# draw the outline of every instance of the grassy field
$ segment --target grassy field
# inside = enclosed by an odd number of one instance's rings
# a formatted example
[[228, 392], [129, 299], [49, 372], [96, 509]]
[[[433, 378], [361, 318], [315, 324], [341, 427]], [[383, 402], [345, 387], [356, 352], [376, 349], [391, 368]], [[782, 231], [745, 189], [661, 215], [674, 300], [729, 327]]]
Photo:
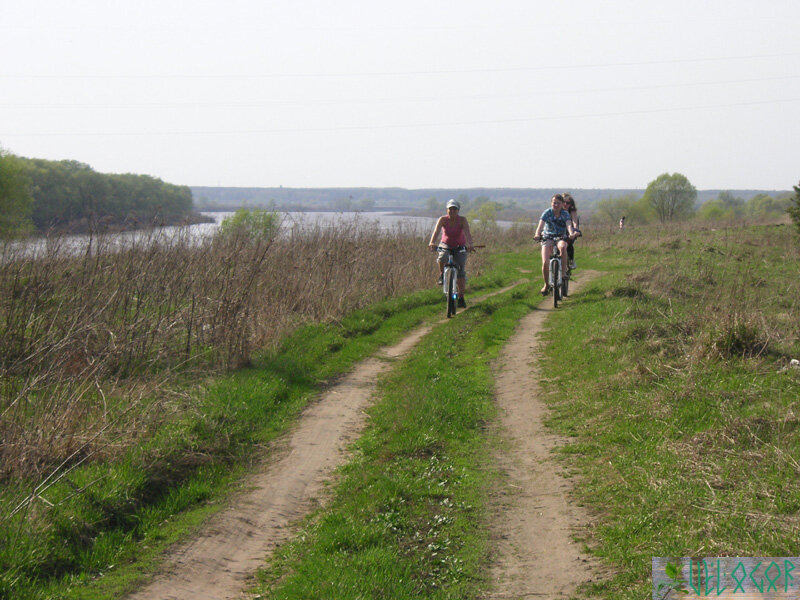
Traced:
[[[593, 515], [583, 542], [608, 566], [608, 577], [583, 593], [591, 597], [636, 598], [650, 594], [650, 556], [796, 556], [800, 550], [800, 438], [797, 400], [800, 396], [800, 371], [789, 367], [790, 358], [800, 358], [800, 242], [788, 226], [646, 229], [584, 237], [578, 248], [578, 265], [605, 273], [556, 311], [548, 323], [544, 385], [552, 411], [549, 425], [570, 439], [558, 456], [577, 478], [576, 497]], [[394, 298], [298, 329], [266, 352], [253, 352], [250, 366], [191, 385], [171, 379], [171, 395], [157, 404], [159, 427], [142, 429], [142, 440], [105, 455], [73, 456], [51, 481], [6, 477], [0, 497], [0, 598], [115, 598], [155, 562], [167, 544], [186, 535], [224, 499], [224, 492], [251, 468], [252, 447], [262, 448], [278, 435], [324, 383], [419, 324], [442, 314], [440, 291], [431, 289]], [[383, 380], [367, 433], [357, 444], [354, 460], [338, 476], [328, 507], [310, 517], [297, 538], [283, 547], [264, 571], [256, 596], [281, 598], [323, 597], [478, 598], [485, 589], [489, 544], [485, 509], [490, 488], [499, 482], [489, 458], [493, 443], [486, 426], [493, 418], [491, 361], [521, 316], [539, 300], [536, 282], [488, 300], [439, 327]], [[536, 269], [536, 248], [522, 244], [515, 253], [492, 255], [471, 282], [472, 292], [496, 290], [520, 277], [520, 269]], [[568, 371], [555, 364], [558, 356], [570, 356]]]
[[610, 273], [590, 285], [568, 308], [553, 315], [547, 339], [551, 373], [558, 355], [571, 357], [570, 372], [546, 383], [552, 415], [548, 425], [571, 438], [561, 457], [579, 477], [577, 500], [593, 509], [594, 523], [585, 539], [589, 547], [612, 567], [613, 577], [591, 590], [591, 595], [608, 598], [649, 598], [651, 556], [797, 556], [800, 551], [800, 419], [800, 369], [789, 368], [791, 358], [800, 358], [800, 242], [789, 226], [718, 229], [632, 232], [593, 246], [589, 263]]

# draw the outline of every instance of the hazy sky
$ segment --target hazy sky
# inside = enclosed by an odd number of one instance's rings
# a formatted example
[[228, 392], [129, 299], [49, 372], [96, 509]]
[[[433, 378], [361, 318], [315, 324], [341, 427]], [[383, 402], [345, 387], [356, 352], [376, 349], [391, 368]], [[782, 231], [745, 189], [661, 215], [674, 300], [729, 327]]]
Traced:
[[320, 187], [332, 186], [642, 188], [663, 172], [683, 172], [698, 189], [789, 189], [800, 180], [800, 5], [797, 0], [542, 1], [536, 0], [409, 0], [389, 2], [378, 0], [0, 0], [0, 147], [20, 156], [84, 161], [100, 172], [137, 172], [188, 185]]

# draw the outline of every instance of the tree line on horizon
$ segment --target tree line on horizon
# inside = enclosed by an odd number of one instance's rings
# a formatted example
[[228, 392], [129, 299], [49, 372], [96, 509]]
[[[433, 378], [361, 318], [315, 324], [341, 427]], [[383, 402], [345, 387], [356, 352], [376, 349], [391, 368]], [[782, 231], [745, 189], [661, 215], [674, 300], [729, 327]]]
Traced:
[[193, 210], [193, 198], [189, 187], [170, 184], [146, 175], [124, 174], [107, 174], [96, 172], [88, 165], [72, 160], [54, 161], [18, 157], [0, 150], [0, 238], [5, 239], [50, 231], [82, 232], [132, 229], [144, 226], [182, 223], [192, 218]]
[[693, 219], [712, 221], [760, 220], [780, 218], [788, 213], [792, 215], [792, 209], [800, 200], [795, 186], [795, 193], [781, 192], [774, 196], [766, 193], [758, 193], [745, 200], [729, 191], [720, 191], [716, 197], [698, 204], [698, 193], [687, 177], [679, 173], [664, 173], [650, 183], [642, 195], [632, 193], [604, 198], [598, 202], [592, 216], [596, 222], [618, 223], [624, 216], [626, 224], [645, 224], [655, 222], [663, 223]]
[[[571, 190], [499, 188], [408, 190], [397, 188], [382, 189], [380, 203], [376, 198], [377, 188], [331, 188], [315, 189], [271, 188], [194, 188], [170, 184], [146, 175], [97, 173], [88, 165], [75, 161], [53, 161], [17, 157], [0, 149], [0, 240], [53, 230], [77, 231], [131, 229], [144, 226], [185, 223], [199, 220], [193, 209], [252, 207], [273, 210], [327, 209], [340, 211], [380, 209], [387, 202], [396, 202], [411, 210], [439, 212], [449, 197], [456, 197], [462, 204], [462, 212], [486, 224], [500, 219], [516, 220], [546, 208], [553, 193]], [[596, 223], [616, 223], [624, 216], [630, 225], [693, 219], [720, 221], [775, 219], [787, 214], [800, 214], [798, 192], [780, 192], [774, 195], [759, 191], [745, 199], [730, 191], [721, 191], [714, 197], [707, 191], [699, 192], [684, 175], [664, 173], [650, 183], [644, 191], [614, 190], [602, 197], [603, 190], [573, 190], [581, 216]], [[276, 203], [275, 194], [285, 202]]]

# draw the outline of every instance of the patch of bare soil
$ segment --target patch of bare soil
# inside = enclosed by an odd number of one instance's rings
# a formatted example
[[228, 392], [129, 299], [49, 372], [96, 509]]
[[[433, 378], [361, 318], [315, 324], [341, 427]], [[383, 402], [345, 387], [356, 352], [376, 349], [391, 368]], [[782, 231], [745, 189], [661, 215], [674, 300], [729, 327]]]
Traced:
[[[417, 329], [396, 345], [382, 350], [377, 356], [360, 362], [349, 375], [323, 393], [319, 399], [307, 408], [290, 434], [279, 444], [268, 465], [245, 482], [243, 491], [234, 495], [229, 506], [211, 517], [197, 536], [172, 550], [160, 572], [139, 590], [128, 596], [127, 600], [220, 600], [240, 598], [250, 579], [276, 547], [292, 535], [293, 525], [313, 509], [335, 469], [347, 460], [346, 448], [357, 439], [365, 424], [365, 412], [371, 401], [379, 375], [391, 366], [391, 360], [409, 352], [432, 327], [426, 326]], [[489, 295], [499, 294], [512, 288], [515, 284]], [[485, 296], [473, 298], [470, 302], [480, 302]]]
[[385, 349], [376, 357], [360, 362], [353, 372], [328, 390], [304, 411], [296, 426], [277, 451], [277, 458], [246, 482], [244, 491], [234, 496], [229, 507], [212, 516], [200, 534], [171, 553], [162, 571], [140, 590], [129, 596], [127, 600], [220, 600], [240, 597], [249, 579], [264, 563], [265, 558], [291, 534], [291, 525], [310, 511], [332, 472], [346, 460], [346, 447], [357, 438], [365, 422], [365, 411], [373, 394], [377, 377], [391, 365], [386, 359], [403, 355], [429, 331], [429, 326], [416, 330], [395, 346]]
[[[564, 442], [543, 426], [547, 413], [538, 384], [542, 374], [537, 364], [539, 345], [538, 335], [552, 307], [552, 299], [547, 300], [521, 320], [515, 333], [506, 345], [498, 362], [496, 382], [496, 396], [500, 411], [500, 433], [504, 446], [498, 457], [499, 466], [507, 476], [508, 484], [496, 499], [496, 517], [493, 528], [497, 556], [492, 568], [493, 589], [488, 597], [496, 599], [519, 598], [545, 598], [552, 599], [573, 597], [579, 585], [598, 578], [598, 564], [582, 551], [582, 545], [572, 538], [589, 524], [589, 517], [581, 508], [570, 502], [569, 495], [572, 484], [552, 457], [552, 450]], [[582, 270], [571, 286], [574, 293], [597, 273]]]

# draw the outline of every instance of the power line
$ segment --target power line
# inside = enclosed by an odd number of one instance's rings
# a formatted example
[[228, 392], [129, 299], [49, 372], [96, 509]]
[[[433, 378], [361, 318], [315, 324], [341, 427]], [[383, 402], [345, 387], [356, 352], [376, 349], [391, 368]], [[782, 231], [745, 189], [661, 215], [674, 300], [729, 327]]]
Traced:
[[653, 61], [637, 61], [613, 63], [594, 63], [516, 67], [457, 69], [395, 71], [379, 71], [324, 73], [278, 73], [256, 74], [180, 74], [158, 75], [136, 74], [72, 74], [66, 75], [0, 74], [0, 79], [178, 79], [262, 79], [285, 78], [329, 78], [376, 77], [464, 74], [529, 72], [535, 71], [606, 68], [698, 63], [797, 57], [800, 53], [776, 54], [659, 60]]
[[687, 111], [742, 107], [800, 102], [800, 98], [788, 98], [759, 101], [680, 107], [564, 115], [464, 121], [370, 125], [257, 129], [235, 130], [120, 132], [71, 132], [30, 133], [26, 134], [0, 132], [0, 137], [134, 137], [160, 136], [247, 135], [292, 133], [311, 133], [425, 128], [472, 126], [476, 125], [526, 123], [546, 121], [594, 118], [604, 118]]
[[109, 103], [18, 103], [0, 102], [0, 108], [117, 108], [124, 109], [147, 108], [175, 108], [195, 107], [240, 108], [288, 105], [294, 106], [315, 105], [401, 103], [402, 102], [425, 102], [435, 100], [497, 100], [543, 96], [617, 92], [626, 92], [648, 90], [683, 88], [750, 83], [759, 83], [800, 79], [800, 75], [785, 76], [666, 84], [549, 90], [515, 94], [462, 94], [446, 96], [388, 97], [368, 99], [363, 98], [337, 99], [270, 100], [262, 101], [224, 102], [200, 102], [196, 101], [178, 102], [126, 103], [113, 104]]

